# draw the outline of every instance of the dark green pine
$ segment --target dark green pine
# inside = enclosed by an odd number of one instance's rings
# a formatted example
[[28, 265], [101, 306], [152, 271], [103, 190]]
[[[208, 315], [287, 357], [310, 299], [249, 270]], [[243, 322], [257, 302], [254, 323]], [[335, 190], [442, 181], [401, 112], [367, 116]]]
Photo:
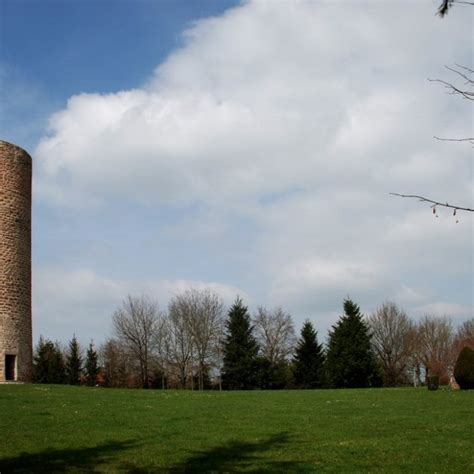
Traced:
[[36, 349], [35, 354], [33, 367], [34, 373], [34, 380], [38, 383], [54, 383], [59, 384], [65, 382], [65, 368], [61, 351], [58, 346], [58, 345], [49, 340], [45, 339], [41, 336]]
[[318, 344], [317, 337], [317, 333], [309, 320], [306, 320], [301, 331], [301, 335], [296, 348], [293, 362], [294, 372], [294, 382], [296, 387], [308, 389], [322, 387], [324, 380], [324, 366], [325, 358], [322, 344]]
[[98, 355], [94, 348], [93, 343], [91, 342], [87, 351], [86, 357], [85, 370], [86, 379], [89, 386], [95, 386], [97, 383], [97, 377], [99, 373], [98, 360]]
[[241, 389], [254, 389], [257, 382], [258, 362], [257, 356], [258, 352], [258, 346], [253, 334], [250, 316], [247, 309], [240, 298], [237, 298], [233, 305], [228, 312], [228, 318], [226, 322], [226, 332], [223, 347], [223, 358], [222, 381], [223, 388], [232, 390]]
[[347, 298], [344, 302], [344, 314], [332, 328], [329, 334], [329, 339], [326, 363], [326, 375], [330, 386], [336, 388], [356, 388], [380, 386], [381, 382], [380, 370], [371, 343], [371, 335], [368, 327], [364, 321], [359, 306]]
[[69, 348], [68, 355], [66, 361], [66, 367], [67, 383], [71, 385], [79, 385], [82, 371], [82, 359], [80, 353], [79, 345], [74, 334], [73, 337], [69, 344]]

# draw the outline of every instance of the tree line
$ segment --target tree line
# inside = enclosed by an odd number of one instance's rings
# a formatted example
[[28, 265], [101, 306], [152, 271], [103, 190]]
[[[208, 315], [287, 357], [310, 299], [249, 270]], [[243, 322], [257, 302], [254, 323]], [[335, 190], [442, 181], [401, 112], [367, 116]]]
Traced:
[[329, 331], [326, 345], [320, 344], [314, 324], [306, 319], [297, 338], [291, 315], [280, 307], [269, 309], [262, 306], [252, 315], [239, 297], [227, 311], [218, 294], [208, 289], [190, 289], [172, 297], [167, 312], [161, 310], [156, 302], [147, 297], [128, 297], [112, 315], [113, 333], [97, 350], [91, 341], [85, 356], [74, 336], [65, 350], [58, 344], [41, 337], [35, 351], [34, 374], [36, 382], [98, 385], [112, 387], [175, 388], [203, 390], [212, 388], [219, 389], [348, 388], [413, 385], [420, 385], [431, 375], [437, 375], [444, 384], [452, 381], [457, 357], [464, 347], [474, 349], [474, 317], [455, 329], [448, 318], [426, 315], [416, 323], [395, 303], [388, 301], [367, 317], [362, 314], [358, 305], [349, 299], [344, 300], [342, 315]]

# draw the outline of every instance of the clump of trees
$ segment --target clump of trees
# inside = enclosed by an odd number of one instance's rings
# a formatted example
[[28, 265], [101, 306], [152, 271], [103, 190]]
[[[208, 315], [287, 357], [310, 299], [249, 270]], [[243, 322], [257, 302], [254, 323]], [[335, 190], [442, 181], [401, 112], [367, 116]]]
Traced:
[[431, 376], [438, 376], [441, 384], [448, 384], [452, 379], [455, 361], [464, 346], [474, 348], [474, 318], [463, 323], [455, 330], [449, 318], [432, 315], [425, 315], [417, 323], [410, 319], [402, 309], [392, 302], [387, 302], [382, 305], [369, 317], [368, 322], [372, 332], [372, 341], [382, 366], [384, 385], [388, 386], [405, 385], [411, 382], [416, 386], [427, 380]]
[[367, 317], [362, 314], [358, 305], [349, 298], [343, 301], [343, 313], [329, 332], [326, 344], [318, 343], [318, 335], [312, 321], [306, 320], [297, 339], [292, 316], [281, 307], [269, 309], [261, 305], [252, 316], [239, 296], [227, 312], [219, 295], [208, 289], [191, 288], [171, 298], [166, 312], [161, 310], [156, 302], [145, 296], [126, 298], [112, 316], [113, 334], [96, 350], [92, 342], [84, 352], [74, 335], [66, 348], [41, 337], [35, 351], [34, 374], [36, 382], [97, 385], [112, 387], [174, 388], [203, 390], [212, 388], [233, 390], [299, 388], [303, 389], [395, 386], [424, 383], [430, 376], [437, 376], [442, 383], [448, 383], [453, 375], [463, 377], [472, 362], [468, 355], [458, 359], [465, 346], [474, 349], [474, 319], [465, 322], [455, 331], [449, 318], [426, 315], [416, 323], [393, 302], [385, 302]]
[[62, 348], [58, 342], [54, 342], [41, 336], [35, 350], [33, 365], [33, 380], [38, 383], [65, 384], [75, 385], [84, 384], [95, 386], [101, 382], [100, 373], [100, 369], [98, 363], [98, 355], [94, 348], [92, 341], [87, 351], [86, 358], [84, 359], [82, 350], [74, 334], [66, 349]]
[[66, 369], [64, 361], [63, 353], [58, 343], [53, 342], [40, 336], [38, 344], [35, 351], [33, 377], [36, 382], [41, 383], [52, 383], [61, 384], [66, 382]]

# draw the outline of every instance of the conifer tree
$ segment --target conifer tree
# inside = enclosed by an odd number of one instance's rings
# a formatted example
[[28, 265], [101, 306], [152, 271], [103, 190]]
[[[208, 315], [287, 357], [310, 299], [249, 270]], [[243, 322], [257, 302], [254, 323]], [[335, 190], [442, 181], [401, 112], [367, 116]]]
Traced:
[[324, 366], [325, 358], [322, 344], [318, 344], [317, 337], [317, 333], [309, 320], [306, 320], [301, 331], [301, 336], [296, 346], [294, 361], [294, 379], [295, 385], [299, 388], [309, 389], [322, 387], [324, 379]]
[[65, 368], [62, 354], [57, 342], [56, 344], [51, 341], [40, 336], [40, 338], [35, 353], [33, 370], [34, 368], [34, 380], [38, 383], [54, 383], [61, 384], [65, 382]]
[[69, 344], [69, 349], [66, 361], [66, 369], [67, 383], [71, 385], [77, 385], [80, 383], [80, 379], [82, 370], [82, 358], [80, 354], [80, 349], [75, 335], [74, 335]]
[[358, 306], [347, 298], [344, 302], [344, 314], [332, 328], [329, 334], [329, 339], [326, 364], [326, 373], [329, 385], [335, 388], [356, 388], [377, 386], [381, 385], [380, 369], [371, 345], [371, 335]]
[[226, 332], [223, 347], [223, 357], [222, 384], [225, 389], [251, 389], [255, 387], [258, 374], [258, 358], [257, 360], [258, 347], [257, 343], [252, 333], [252, 328], [248, 311], [240, 298], [237, 298], [233, 305], [228, 312], [228, 319], [226, 322]]
[[97, 382], [97, 376], [99, 372], [98, 361], [98, 355], [94, 348], [93, 343], [91, 342], [87, 351], [85, 367], [85, 373], [88, 386], [95, 386]]
[[48, 360], [46, 356], [46, 342], [41, 334], [38, 343], [36, 347], [33, 362], [33, 378], [36, 383], [45, 383], [48, 375]]

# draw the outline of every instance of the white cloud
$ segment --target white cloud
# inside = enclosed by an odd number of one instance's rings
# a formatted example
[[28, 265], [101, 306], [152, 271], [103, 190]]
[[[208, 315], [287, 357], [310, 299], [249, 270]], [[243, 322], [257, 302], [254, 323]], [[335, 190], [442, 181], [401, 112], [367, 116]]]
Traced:
[[[310, 2], [251, 2], [220, 17], [202, 21], [186, 33], [186, 45], [156, 69], [154, 76], [144, 88], [109, 94], [82, 94], [71, 98], [65, 108], [50, 119], [51, 135], [42, 140], [35, 153], [39, 165], [38, 190], [58, 199], [62, 205], [82, 205], [83, 199], [109, 202], [124, 197], [153, 203], [203, 201], [259, 196], [297, 186], [326, 186], [353, 176], [367, 179], [380, 163], [395, 166], [393, 178], [410, 176], [416, 185], [440, 162], [434, 159], [429, 169], [417, 150], [410, 150], [407, 145], [420, 140], [424, 147], [431, 140], [437, 115], [446, 101], [440, 89], [423, 81], [436, 61], [428, 61], [425, 46], [433, 40], [433, 22], [427, 17], [423, 27], [417, 28], [417, 44], [406, 45], [413, 39], [415, 19], [422, 13], [417, 6], [399, 22], [392, 22], [390, 6], [373, 4], [361, 10], [359, 6], [338, 7]], [[440, 43], [430, 47], [448, 59], [456, 57], [456, 40], [462, 34], [450, 31], [452, 48]], [[394, 142], [405, 156], [394, 156]]]
[[[360, 4], [319, 2], [271, 2], [251, 1], [221, 16], [201, 21], [186, 32], [184, 46], [159, 65], [146, 85], [137, 89], [107, 94], [83, 94], [72, 97], [65, 108], [50, 118], [50, 134], [39, 143], [35, 153], [37, 198], [54, 206], [81, 209], [84, 213], [137, 203], [183, 215], [173, 224], [160, 227], [161, 235], [176, 235], [176, 241], [207, 239], [212, 254], [252, 263], [234, 285], [246, 289], [248, 298], [261, 304], [288, 303], [301, 319], [311, 309], [330, 321], [348, 293], [368, 306], [396, 296], [412, 305], [424, 305], [437, 272], [446, 281], [448, 301], [452, 275], [458, 275], [465, 287], [472, 283], [472, 264], [466, 256], [472, 252], [472, 216], [463, 215], [458, 225], [445, 214], [435, 219], [427, 206], [389, 196], [389, 191], [423, 194], [468, 205], [472, 195], [472, 158], [468, 147], [436, 142], [431, 136], [463, 130], [471, 120], [468, 107], [425, 78], [444, 75], [443, 63], [469, 63], [471, 50], [465, 43], [471, 34], [471, 22], [455, 9], [446, 21], [433, 18], [432, 5], [375, 2]], [[77, 273], [57, 298], [82, 304], [90, 288], [94, 300], [107, 302], [131, 287], [93, 274]], [[162, 291], [185, 285], [174, 280], [157, 284]], [[249, 230], [244, 242], [237, 240], [243, 221]], [[235, 293], [235, 287], [214, 285], [224, 295]], [[38, 294], [49, 295], [54, 290], [43, 285]], [[229, 281], [221, 274], [213, 280]]]

